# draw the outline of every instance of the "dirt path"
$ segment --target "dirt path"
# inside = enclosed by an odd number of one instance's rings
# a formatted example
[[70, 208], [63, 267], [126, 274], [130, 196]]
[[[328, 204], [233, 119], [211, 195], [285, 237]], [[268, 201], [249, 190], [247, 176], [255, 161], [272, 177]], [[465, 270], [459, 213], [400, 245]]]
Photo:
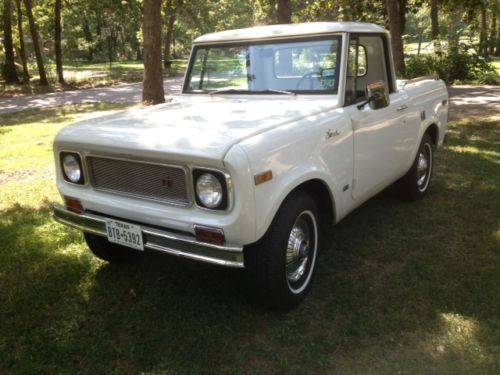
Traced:
[[[0, 114], [11, 113], [26, 109], [41, 108], [71, 104], [92, 103], [98, 102], [115, 103], [137, 103], [141, 101], [142, 91], [142, 82], [135, 83], [81, 90], [67, 91], [29, 96], [23, 96], [0, 99]], [[168, 95], [175, 95], [181, 91], [183, 77], [166, 78], [164, 82], [165, 93]]]
[[449, 119], [452, 120], [463, 117], [481, 117], [498, 118], [500, 121], [500, 86], [450, 86], [448, 90], [450, 98], [450, 102]]

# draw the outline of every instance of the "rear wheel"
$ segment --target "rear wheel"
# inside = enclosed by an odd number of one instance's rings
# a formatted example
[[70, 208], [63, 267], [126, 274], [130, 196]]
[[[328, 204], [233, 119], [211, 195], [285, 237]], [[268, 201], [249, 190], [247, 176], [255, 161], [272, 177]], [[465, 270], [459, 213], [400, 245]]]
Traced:
[[101, 259], [111, 263], [118, 263], [126, 261], [138, 256], [138, 251], [130, 249], [126, 247], [115, 244], [110, 242], [104, 237], [88, 233], [84, 233], [84, 237], [87, 244], [90, 249], [95, 256]]
[[416, 156], [411, 168], [404, 177], [400, 180], [403, 196], [410, 200], [417, 200], [425, 196], [429, 188], [433, 170], [433, 143], [431, 137], [426, 133], [423, 137]]
[[275, 308], [286, 310], [295, 306], [300, 303], [309, 291], [317, 257], [319, 226], [317, 209], [314, 202], [309, 195], [300, 191], [292, 193], [284, 202], [275, 217], [265, 236], [258, 242], [245, 248], [245, 264], [248, 284], [251, 294]]

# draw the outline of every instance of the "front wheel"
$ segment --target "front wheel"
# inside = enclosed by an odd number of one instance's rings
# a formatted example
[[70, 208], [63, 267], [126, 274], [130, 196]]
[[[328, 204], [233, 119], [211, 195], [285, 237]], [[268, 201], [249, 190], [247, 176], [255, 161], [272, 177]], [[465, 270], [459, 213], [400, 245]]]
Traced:
[[254, 244], [245, 248], [245, 263], [248, 285], [253, 296], [257, 297], [273, 307], [283, 310], [289, 309], [300, 303], [309, 291], [315, 267], [318, 248], [319, 225], [317, 208], [314, 202], [308, 194], [300, 191], [296, 191], [289, 195], [280, 208], [267, 232], [261, 240]]
[[428, 192], [433, 170], [433, 143], [431, 137], [426, 133], [423, 137], [416, 156], [411, 168], [401, 180], [402, 194], [403, 192], [404, 197], [410, 200], [416, 200], [422, 198]]

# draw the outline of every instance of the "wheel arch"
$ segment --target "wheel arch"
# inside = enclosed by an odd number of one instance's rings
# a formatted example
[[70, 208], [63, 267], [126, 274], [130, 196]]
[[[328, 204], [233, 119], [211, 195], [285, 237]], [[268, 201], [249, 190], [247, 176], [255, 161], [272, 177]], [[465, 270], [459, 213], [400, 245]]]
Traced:
[[256, 234], [256, 241], [260, 240], [265, 234], [279, 211], [283, 206], [287, 199], [293, 192], [300, 191], [304, 192], [310, 196], [314, 202], [318, 210], [320, 222], [324, 224], [329, 222], [333, 224], [335, 222], [337, 212], [334, 194], [327, 182], [319, 176], [308, 176], [310, 178], [300, 179], [288, 184], [287, 188], [284, 189], [277, 200], [278, 203], [268, 210], [265, 216], [262, 217], [261, 225]]
[[320, 216], [321, 223], [333, 223], [336, 217], [335, 202], [333, 198], [332, 193], [327, 184], [322, 180], [318, 178], [315, 178], [301, 183], [289, 192], [285, 199], [292, 193], [296, 191], [302, 191], [308, 194], [312, 198], [316, 205], [316, 207]]
[[438, 126], [434, 123], [430, 123], [432, 124], [428, 125], [424, 133], [425, 134], [429, 134], [429, 135], [431, 138], [434, 146], [437, 147], [439, 140], [439, 130]]

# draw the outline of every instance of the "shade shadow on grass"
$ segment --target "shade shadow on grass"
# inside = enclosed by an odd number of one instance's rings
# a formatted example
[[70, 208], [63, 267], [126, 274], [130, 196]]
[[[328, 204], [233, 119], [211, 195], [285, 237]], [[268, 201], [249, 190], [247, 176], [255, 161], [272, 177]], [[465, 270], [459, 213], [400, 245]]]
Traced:
[[[116, 266], [96, 261], [84, 247], [80, 233], [51, 222], [48, 202], [38, 211], [17, 205], [3, 212], [0, 221], [1, 252], [0, 258], [0, 370], [7, 372], [80, 372], [84, 373], [193, 372], [236, 372], [437, 373], [498, 373], [500, 290], [498, 231], [499, 216], [498, 164], [481, 154], [452, 151], [463, 141], [452, 138], [448, 149], [436, 157], [437, 170], [430, 194], [422, 202], [403, 202], [386, 192], [369, 201], [334, 227], [327, 230], [312, 291], [302, 305], [288, 314], [276, 313], [246, 302], [243, 273], [237, 271], [202, 265], [155, 253], [147, 253], [136, 262]], [[496, 140], [481, 136], [480, 150], [498, 150]]]

